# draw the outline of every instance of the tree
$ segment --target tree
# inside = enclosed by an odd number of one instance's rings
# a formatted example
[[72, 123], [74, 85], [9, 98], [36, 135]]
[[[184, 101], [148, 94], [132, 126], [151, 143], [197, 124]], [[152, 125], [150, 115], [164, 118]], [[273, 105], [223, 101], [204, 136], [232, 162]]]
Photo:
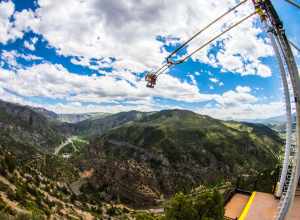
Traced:
[[165, 211], [165, 216], [167, 220], [223, 220], [224, 214], [224, 208], [223, 197], [218, 191], [214, 190], [209, 190], [207, 189], [199, 192], [195, 195], [186, 195], [182, 193], [177, 194], [166, 204]]
[[197, 213], [193, 205], [193, 203], [192, 199], [182, 193], [178, 193], [169, 201], [165, 208], [165, 211], [166, 219], [171, 220], [189, 220], [193, 219], [196, 220], [196, 217]]
[[4, 160], [7, 166], [9, 172], [11, 173], [15, 170], [16, 166], [15, 158], [14, 158], [10, 156], [6, 155]]
[[223, 220], [224, 216], [224, 204], [222, 195], [217, 191], [215, 190], [211, 190], [204, 192], [197, 195], [194, 202], [194, 207], [197, 212], [197, 219], [206, 220]]

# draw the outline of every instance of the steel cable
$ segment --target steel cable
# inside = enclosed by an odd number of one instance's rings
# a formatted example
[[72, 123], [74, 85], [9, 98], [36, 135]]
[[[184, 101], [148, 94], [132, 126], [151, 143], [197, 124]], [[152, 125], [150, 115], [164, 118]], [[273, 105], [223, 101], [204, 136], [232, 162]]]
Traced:
[[167, 57], [167, 60], [171, 58], [172, 56], [178, 52], [194, 39], [199, 35], [205, 31], [210, 27], [230, 13], [235, 10], [239, 7], [247, 2], [249, 0], [244, 0], [220, 16], [211, 22], [199, 31], [196, 33], [189, 39], [183, 44], [179, 47]]
[[292, 46], [292, 47], [298, 51], [300, 54], [300, 48], [295, 45], [292, 41], [289, 41], [289, 42]]
[[300, 9], [300, 4], [295, 2], [295, 1], [290, 0], [286, 0], [286, 1], [299, 9]]
[[236, 27], [242, 23], [256, 14], [256, 11], [245, 17], [219, 34], [204, 44], [198, 48], [181, 60], [177, 61], [175, 63], [168, 65], [165, 64], [163, 67], [168, 67], [163, 70], [164, 71], [160, 71], [164, 68], [160, 68], [160, 69], [161, 70], [156, 72], [157, 76], [158, 76], [164, 73], [169, 67], [177, 65], [177, 64], [185, 62], [185, 61], [198, 52], [202, 49], [207, 46], [214, 41], [222, 36]]
[[199, 35], [205, 31], [210, 27], [223, 18], [235, 10], [239, 7], [247, 2], [249, 0], [244, 0], [238, 4], [211, 22], [195, 34], [182, 45], [170, 54], [167, 58], [167, 63], [163, 64], [160, 68], [153, 73], [155, 75], [159, 75], [163, 73], [160, 73], [166, 67], [168, 67], [168, 68], [174, 65], [181, 63], [180, 61], [172, 62], [171, 63], [169, 59], [183, 48], [194, 39]]

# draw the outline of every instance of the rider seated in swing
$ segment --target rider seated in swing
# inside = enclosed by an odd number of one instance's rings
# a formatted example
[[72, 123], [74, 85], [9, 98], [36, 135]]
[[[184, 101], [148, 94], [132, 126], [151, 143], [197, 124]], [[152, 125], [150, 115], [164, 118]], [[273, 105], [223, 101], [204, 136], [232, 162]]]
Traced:
[[154, 87], [156, 84], [157, 77], [156, 75], [152, 73], [148, 73], [146, 76], [146, 78], [145, 78], [147, 82], [147, 87], [150, 88], [154, 88]]

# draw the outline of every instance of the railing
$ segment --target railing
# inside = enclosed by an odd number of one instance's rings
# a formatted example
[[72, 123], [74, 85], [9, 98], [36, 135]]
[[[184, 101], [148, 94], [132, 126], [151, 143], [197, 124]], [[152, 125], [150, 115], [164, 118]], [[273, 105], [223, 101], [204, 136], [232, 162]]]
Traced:
[[296, 157], [297, 153], [297, 149], [293, 157], [290, 161], [290, 165], [288, 171], [288, 173], [286, 179], [286, 183], [283, 188], [282, 196], [281, 196], [277, 212], [274, 218], [274, 219], [279, 220], [277, 219], [282, 219], [282, 213], [287, 213], [288, 209], [287, 211], [286, 209], [290, 208], [292, 198], [290, 196], [294, 194], [290, 192], [293, 190], [293, 185], [295, 181], [295, 177], [296, 179], [298, 177], [296, 169], [297, 164], [296, 164], [298, 161]]
[[[290, 208], [292, 199], [291, 196], [294, 194], [290, 192], [293, 190], [293, 185], [295, 181], [295, 178], [298, 178], [296, 166], [297, 166], [298, 158], [297, 159], [298, 154], [298, 150], [296, 145], [297, 144], [293, 143], [291, 145], [289, 159], [288, 164], [288, 168], [284, 186], [283, 187], [282, 192], [276, 214], [274, 217], [275, 220], [279, 220], [283, 219], [282, 213], [286, 213], [288, 212], [288, 208]], [[296, 133], [295, 129], [293, 129], [293, 133]]]

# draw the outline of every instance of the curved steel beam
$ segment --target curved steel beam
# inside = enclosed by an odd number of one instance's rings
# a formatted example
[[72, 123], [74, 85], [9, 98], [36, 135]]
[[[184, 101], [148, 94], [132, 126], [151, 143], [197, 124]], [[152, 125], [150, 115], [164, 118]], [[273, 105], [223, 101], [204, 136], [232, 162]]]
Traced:
[[270, 31], [269, 33], [269, 37], [271, 41], [274, 50], [279, 66], [281, 75], [282, 83], [284, 89], [284, 93], [286, 109], [286, 120], [287, 118], [286, 127], [286, 139], [285, 152], [280, 181], [277, 190], [276, 195], [277, 197], [281, 197], [286, 180], [289, 164], [290, 151], [292, 140], [292, 113], [291, 106], [290, 93], [284, 63], [279, 48], [273, 35]]

